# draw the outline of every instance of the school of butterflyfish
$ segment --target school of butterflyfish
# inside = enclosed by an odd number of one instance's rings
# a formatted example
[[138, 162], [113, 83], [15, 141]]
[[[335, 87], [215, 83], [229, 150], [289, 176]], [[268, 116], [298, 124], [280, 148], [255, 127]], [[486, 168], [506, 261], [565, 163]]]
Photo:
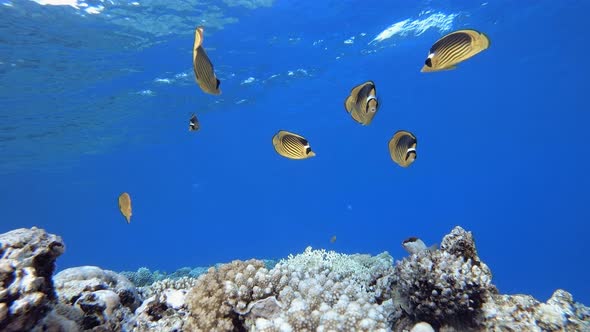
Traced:
[[[421, 69], [421, 73], [444, 71], [456, 69], [458, 65], [490, 47], [490, 40], [484, 33], [471, 29], [462, 29], [447, 34], [435, 42], [430, 49]], [[353, 87], [344, 101], [344, 108], [352, 119], [363, 126], [368, 126], [373, 120], [379, 108], [379, 101], [375, 83], [370, 80]], [[192, 56], [193, 66], [196, 82], [203, 92], [214, 95], [221, 95], [220, 81], [215, 74], [214, 67], [203, 46], [204, 34], [204, 26], [198, 26], [195, 30]], [[276, 153], [285, 158], [295, 160], [307, 159], [316, 156], [308, 140], [301, 134], [281, 129], [272, 136], [272, 144]], [[388, 148], [392, 161], [401, 167], [406, 168], [413, 164], [417, 157], [417, 137], [409, 130], [397, 130], [389, 140]], [[119, 209], [129, 224], [131, 217], [131, 199], [128, 193], [124, 192], [119, 197]], [[189, 120], [189, 131], [196, 132], [201, 128], [197, 117], [193, 112]], [[331, 243], [335, 241], [336, 237], [332, 236]]]

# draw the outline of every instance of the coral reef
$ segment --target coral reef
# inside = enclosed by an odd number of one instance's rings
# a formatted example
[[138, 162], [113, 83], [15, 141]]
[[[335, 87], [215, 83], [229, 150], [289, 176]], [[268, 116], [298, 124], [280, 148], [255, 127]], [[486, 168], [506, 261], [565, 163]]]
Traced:
[[56, 259], [65, 249], [60, 238], [37, 228], [20, 229], [0, 235], [0, 331], [96, 331], [176, 331], [398, 331], [402, 332], [501, 331], [590, 331], [590, 308], [575, 302], [571, 294], [557, 289], [549, 300], [543, 303], [527, 295], [501, 295], [492, 283], [491, 270], [479, 259], [472, 234], [457, 226], [441, 242], [440, 249], [426, 246], [412, 237], [410, 255], [395, 264], [387, 252], [375, 256], [355, 254], [347, 255], [331, 251], [307, 249], [302, 254], [292, 255], [276, 263], [254, 259], [215, 265], [196, 277], [193, 272], [199, 269], [183, 268], [171, 274], [152, 272], [143, 267], [136, 273], [117, 273], [91, 266], [84, 266], [63, 270], [52, 278]]
[[270, 271], [265, 268], [263, 262], [254, 260], [244, 262], [236, 261], [222, 266], [218, 269], [212, 269], [205, 275], [200, 278], [187, 297], [190, 314], [187, 327], [192, 331], [224, 331], [243, 330], [272, 331], [333, 330], [386, 331], [388, 326], [385, 306], [392, 304], [377, 304], [375, 287], [378, 279], [392, 272], [391, 257], [385, 253], [377, 257], [371, 257], [367, 255], [346, 255], [307, 248], [303, 254], [291, 257], [280, 262]]

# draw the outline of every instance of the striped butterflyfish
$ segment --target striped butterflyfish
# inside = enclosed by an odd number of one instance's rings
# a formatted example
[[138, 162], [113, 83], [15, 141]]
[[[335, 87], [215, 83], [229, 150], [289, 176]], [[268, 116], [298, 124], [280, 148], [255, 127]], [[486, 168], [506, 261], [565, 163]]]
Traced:
[[417, 156], [416, 149], [417, 144], [417, 140], [415, 136], [411, 133], [405, 130], [397, 131], [389, 142], [389, 150], [392, 160], [396, 163], [402, 167], [407, 167], [414, 162]]
[[124, 192], [119, 196], [118, 201], [119, 209], [120, 211], [126, 219], [128, 224], [130, 221], [132, 214], [131, 199], [128, 193]]
[[291, 159], [306, 159], [312, 157], [316, 155], [311, 149], [309, 142], [303, 137], [294, 133], [289, 132], [284, 130], [280, 130], [279, 132], [274, 135], [272, 139], [273, 145], [277, 153], [282, 156]]
[[200, 125], [198, 120], [194, 112], [189, 120], [189, 131], [196, 131], [200, 129]]
[[376, 88], [373, 81], [368, 81], [357, 86], [352, 89], [344, 104], [346, 111], [351, 115], [354, 120], [363, 125], [369, 125], [372, 121], [378, 109], [378, 100], [376, 96]]
[[203, 27], [200, 26], [195, 29], [195, 33], [193, 51], [193, 67], [197, 83], [204, 92], [215, 95], [221, 94], [220, 85], [220, 80], [215, 76], [214, 68], [202, 45], [203, 39]]
[[488, 48], [490, 44], [489, 38], [485, 34], [475, 30], [469, 29], [465, 29], [452, 32], [444, 36], [434, 43], [430, 50], [427, 58], [420, 72], [431, 72], [455, 69], [457, 64], [470, 58]]

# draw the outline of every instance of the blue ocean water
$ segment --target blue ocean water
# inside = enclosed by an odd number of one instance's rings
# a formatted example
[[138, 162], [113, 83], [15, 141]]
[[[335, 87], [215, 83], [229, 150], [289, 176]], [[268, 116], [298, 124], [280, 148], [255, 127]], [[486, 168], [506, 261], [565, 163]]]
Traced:
[[[436, 243], [457, 224], [473, 232], [481, 259], [493, 270], [493, 281], [502, 293], [526, 293], [545, 301], [557, 287], [573, 293], [575, 301], [590, 304], [590, 287], [587, 283], [590, 229], [589, 123], [586, 89], [590, 70], [586, 62], [589, 1], [550, 1], [298, 1], [246, 0], [200, 1], [162, 0], [140, 1], [61, 1], [62, 5], [45, 4], [52, 1], [1, 1], [0, 13], [0, 232], [33, 225], [64, 237], [67, 252], [58, 259], [58, 270], [88, 264], [118, 271], [142, 267], [170, 271], [186, 266], [206, 266], [235, 259], [286, 257], [309, 246], [349, 253], [391, 253], [396, 261], [406, 255], [400, 243], [409, 236], [418, 236], [428, 244]], [[470, 27], [488, 34], [492, 47], [450, 71], [426, 74], [419, 72], [431, 44], [447, 32]], [[220, 96], [207, 95], [195, 84], [191, 58], [194, 27], [205, 25], [204, 45], [222, 83]], [[375, 81], [381, 106], [371, 126], [359, 126], [343, 109], [344, 100], [352, 87], [367, 80]], [[271, 137], [281, 128], [305, 135], [318, 156], [305, 160], [288, 160], [274, 153]], [[418, 160], [404, 170], [392, 162], [386, 145], [394, 132], [401, 129], [412, 131], [418, 138]], [[129, 225], [117, 208], [117, 195], [129, 191], [133, 204], [133, 217]], [[188, 132], [188, 118], [195, 111], [202, 126], [198, 132]]]

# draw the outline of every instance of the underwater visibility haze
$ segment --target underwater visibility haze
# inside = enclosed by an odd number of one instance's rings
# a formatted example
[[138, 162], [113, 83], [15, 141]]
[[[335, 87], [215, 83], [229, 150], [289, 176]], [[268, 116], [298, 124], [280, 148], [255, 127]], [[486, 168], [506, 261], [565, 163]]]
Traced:
[[[581, 303], [590, 304], [589, 264], [590, 212], [590, 118], [587, 97], [589, 68], [586, 64], [589, 1], [548, 1], [394, 1], [178, 0], [98, 1], [0, 0], [0, 233], [36, 226], [63, 237], [67, 249], [57, 262], [57, 270], [88, 264], [115, 271], [134, 271], [141, 267], [171, 272], [182, 267], [204, 267], [237, 259], [278, 259], [304, 251], [307, 246], [351, 254], [389, 252], [397, 262], [407, 255], [401, 242], [417, 236], [429, 247], [458, 225], [473, 233], [479, 255], [493, 271], [493, 281], [501, 293], [527, 293], [545, 302], [558, 287], [569, 292]], [[447, 71], [422, 72], [434, 43], [451, 32], [466, 29], [482, 32], [490, 45]], [[440, 47], [463, 47], [459, 37]], [[192, 68], [197, 53], [201, 62]], [[195, 72], [205, 82], [197, 84]]]

